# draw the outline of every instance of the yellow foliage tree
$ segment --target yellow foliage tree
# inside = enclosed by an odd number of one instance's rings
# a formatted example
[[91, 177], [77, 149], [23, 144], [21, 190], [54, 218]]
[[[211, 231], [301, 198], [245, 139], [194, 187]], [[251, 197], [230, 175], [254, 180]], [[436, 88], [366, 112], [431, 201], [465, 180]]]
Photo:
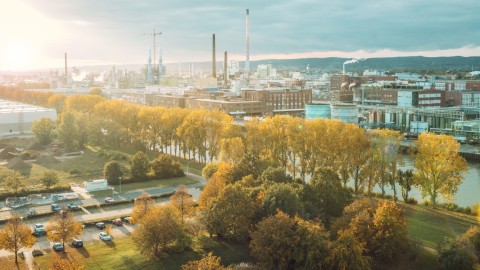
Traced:
[[82, 223], [75, 221], [74, 215], [70, 212], [64, 211], [60, 211], [51, 218], [47, 224], [46, 227], [47, 238], [51, 241], [56, 242], [61, 242], [63, 246], [67, 242], [72, 240], [82, 234], [83, 229], [82, 227]]
[[32, 247], [36, 240], [32, 235], [32, 229], [28, 225], [24, 224], [21, 218], [18, 214], [13, 214], [11, 218], [7, 222], [5, 226], [0, 232], [0, 249], [3, 249], [14, 252], [15, 256], [15, 263], [18, 263], [17, 256], [18, 252], [21, 248], [28, 247], [26, 248]]
[[221, 265], [220, 261], [220, 257], [215, 256], [210, 252], [206, 256], [199, 260], [195, 261], [190, 261], [186, 264], [182, 265], [182, 270], [230, 270], [233, 268], [229, 267], [225, 267]]
[[416, 150], [414, 165], [415, 169], [414, 176], [417, 185], [422, 191], [423, 196], [429, 196], [434, 208], [436, 204], [439, 193], [448, 199], [455, 194], [463, 179], [462, 173], [467, 171], [466, 160], [459, 155], [459, 145], [452, 136], [444, 135], [437, 135], [429, 133], [422, 133], [415, 144]]
[[135, 200], [134, 206], [132, 210], [131, 216], [132, 220], [133, 223], [137, 223], [142, 222], [143, 217], [147, 215], [155, 206], [156, 203], [154, 199], [150, 198], [150, 195], [144, 192]]
[[189, 192], [187, 187], [184, 185], [180, 185], [175, 191], [175, 192], [170, 198], [170, 202], [173, 207], [178, 210], [181, 216], [181, 220], [183, 224], [185, 217], [189, 217], [193, 215], [195, 211], [195, 202], [192, 197], [192, 196]]

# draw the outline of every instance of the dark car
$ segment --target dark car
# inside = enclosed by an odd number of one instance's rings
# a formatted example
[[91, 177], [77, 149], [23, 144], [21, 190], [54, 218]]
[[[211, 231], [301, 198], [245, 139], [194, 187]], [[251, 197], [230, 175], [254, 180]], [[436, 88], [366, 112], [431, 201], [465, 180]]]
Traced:
[[60, 208], [59, 204], [51, 204], [51, 211], [56, 212], [61, 210], [61, 206]]
[[83, 241], [78, 239], [74, 239], [72, 243], [72, 246], [75, 247], [83, 247]]
[[112, 224], [119, 226], [122, 226], [123, 224], [122, 220], [118, 218], [113, 220], [112, 219]]
[[68, 209], [73, 210], [80, 208], [77, 206], [79, 205], [77, 205], [73, 203], [70, 203], [67, 205]]
[[105, 223], [101, 222], [97, 223], [94, 225], [99, 229], [105, 229]]
[[64, 247], [63, 247], [62, 243], [57, 242], [53, 244], [53, 250], [59, 252], [64, 251]]
[[37, 215], [37, 213], [35, 209], [29, 209], [27, 213], [27, 217], [31, 217]]

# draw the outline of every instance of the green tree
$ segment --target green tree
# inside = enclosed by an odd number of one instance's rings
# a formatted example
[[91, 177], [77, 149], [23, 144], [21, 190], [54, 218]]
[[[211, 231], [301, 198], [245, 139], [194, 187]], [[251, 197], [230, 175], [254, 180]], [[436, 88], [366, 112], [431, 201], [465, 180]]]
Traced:
[[130, 169], [131, 175], [132, 178], [138, 180], [146, 179], [147, 178], [147, 174], [149, 170], [149, 161], [148, 157], [144, 152], [140, 151], [136, 153], [136, 154], [132, 156], [131, 161], [131, 165]]
[[160, 259], [165, 256], [165, 252], [174, 251], [181, 252], [189, 245], [189, 239], [181, 222], [177, 211], [169, 205], [161, 205], [154, 208], [143, 217], [143, 222], [138, 223], [132, 235], [133, 240], [139, 252], [151, 259]]
[[260, 181], [263, 182], [267, 182], [267, 181], [275, 183], [289, 183], [293, 182], [293, 178], [290, 175], [286, 174], [284, 169], [280, 167], [269, 167], [261, 173], [260, 177]]
[[183, 176], [184, 174], [183, 170], [180, 168], [180, 164], [172, 159], [174, 158], [169, 155], [164, 154], [160, 154], [156, 159], [152, 161], [150, 168], [151, 168], [151, 177], [158, 179], [172, 178], [173, 177]]
[[65, 111], [67, 112], [63, 112], [60, 116], [60, 123], [58, 128], [57, 131], [59, 138], [64, 144], [65, 146], [65, 150], [68, 152], [73, 151], [76, 147], [76, 142], [77, 128], [76, 123], [75, 116], [74, 112], [70, 111]]
[[209, 203], [204, 217], [204, 221], [209, 232], [228, 238], [243, 241], [247, 239], [249, 231], [252, 227], [256, 211], [256, 206], [253, 200], [241, 185], [227, 185], [220, 193], [220, 194]]
[[5, 189], [11, 192], [16, 193], [17, 193], [25, 186], [23, 182], [24, 182], [24, 178], [19, 172], [15, 171], [14, 172], [7, 176], [4, 180], [4, 185]]
[[466, 161], [459, 154], [459, 145], [452, 136], [444, 135], [437, 135], [429, 133], [422, 133], [415, 144], [416, 148], [416, 152], [414, 165], [416, 169], [414, 173], [415, 180], [417, 185], [422, 191], [423, 196], [430, 196], [430, 200], [435, 208], [438, 194], [448, 197], [456, 193], [463, 179], [462, 173], [467, 171]]
[[65, 211], [60, 211], [52, 217], [49, 221], [46, 226], [46, 231], [48, 240], [54, 242], [61, 242], [63, 246], [67, 242], [71, 241], [75, 238], [82, 234], [82, 228], [83, 224], [79, 222], [75, 221], [75, 217], [71, 212]]
[[473, 270], [473, 267], [476, 260], [475, 256], [472, 251], [467, 248], [462, 241], [459, 241], [459, 239], [447, 239], [439, 246], [438, 255], [439, 255], [438, 259], [441, 264], [445, 269], [468, 270]]
[[274, 184], [265, 190], [265, 196], [262, 202], [261, 209], [263, 217], [273, 215], [279, 210], [288, 215], [292, 217], [296, 215], [303, 215], [303, 206], [299, 196], [298, 191], [294, 189], [292, 185], [288, 184]]
[[32, 229], [28, 225], [23, 223], [22, 218], [17, 214], [13, 214], [10, 219], [7, 220], [7, 224], [5, 226], [0, 232], [0, 249], [4, 249], [15, 253], [15, 263], [18, 263], [17, 255], [19, 250], [24, 247], [29, 248], [33, 246], [36, 240], [32, 235]]
[[120, 179], [123, 175], [123, 172], [121, 164], [117, 161], [110, 161], [104, 165], [104, 176], [106, 180], [107, 180], [109, 184], [118, 184], [120, 183]]
[[91, 89], [90, 87], [89, 94], [92, 95], [102, 96], [102, 89], [99, 87], [92, 87]]
[[38, 140], [41, 145], [46, 145], [50, 143], [53, 139], [55, 133], [54, 130], [56, 126], [54, 121], [53, 120], [49, 118], [44, 117], [32, 122], [32, 125], [31, 130], [34, 134]]
[[400, 169], [399, 169], [397, 174], [398, 176], [398, 182], [400, 186], [402, 195], [404, 202], [408, 202], [409, 197], [408, 196], [409, 191], [410, 191], [412, 186], [414, 186], [414, 183], [413, 170], [409, 169], [404, 171]]
[[55, 171], [49, 170], [50, 171], [45, 171], [41, 177], [40, 180], [45, 187], [47, 187], [47, 189], [49, 189], [53, 186], [59, 183], [59, 179], [58, 175]]

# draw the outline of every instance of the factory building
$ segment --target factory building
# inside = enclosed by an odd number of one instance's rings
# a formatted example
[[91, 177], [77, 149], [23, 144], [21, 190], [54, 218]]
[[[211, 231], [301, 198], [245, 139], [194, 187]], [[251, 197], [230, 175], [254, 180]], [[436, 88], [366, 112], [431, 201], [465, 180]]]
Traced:
[[50, 109], [31, 105], [14, 102], [6, 100], [0, 100], [0, 136], [16, 135], [21, 134], [26, 134], [31, 133], [31, 127], [33, 122], [45, 117], [45, 118], [49, 118], [55, 121], [56, 119], [56, 112], [54, 109]]
[[260, 101], [266, 103], [267, 106], [271, 106], [273, 109], [273, 114], [289, 114], [294, 115], [303, 113], [305, 109], [305, 105], [312, 102], [312, 89], [301, 89], [303, 90], [274, 88], [275, 89], [268, 88], [258, 90], [250, 89], [241, 89], [241, 99], [249, 101]]

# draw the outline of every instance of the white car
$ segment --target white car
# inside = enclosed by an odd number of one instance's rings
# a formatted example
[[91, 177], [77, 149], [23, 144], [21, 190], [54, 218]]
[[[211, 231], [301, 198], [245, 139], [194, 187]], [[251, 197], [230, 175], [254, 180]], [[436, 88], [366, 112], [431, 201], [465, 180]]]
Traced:
[[110, 197], [106, 197], [105, 200], [106, 203], [110, 203], [114, 202], [114, 199]]
[[99, 238], [104, 241], [109, 241], [111, 240], [111, 236], [104, 232], [102, 232], [99, 234]]

